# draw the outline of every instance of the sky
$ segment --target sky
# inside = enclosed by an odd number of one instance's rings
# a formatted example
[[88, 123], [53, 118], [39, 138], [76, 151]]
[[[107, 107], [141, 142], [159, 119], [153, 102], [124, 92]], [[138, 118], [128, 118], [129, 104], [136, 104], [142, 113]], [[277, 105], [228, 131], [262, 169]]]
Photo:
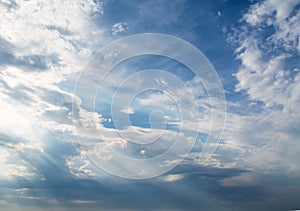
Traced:
[[244, 0], [173, 0], [133, 0], [129, 1], [113, 0], [60, 0], [42, 1], [0, 0], [0, 210], [24, 211], [29, 210], [76, 210], [225, 210], [241, 211], [254, 210], [300, 210], [300, 11], [300, 0]]

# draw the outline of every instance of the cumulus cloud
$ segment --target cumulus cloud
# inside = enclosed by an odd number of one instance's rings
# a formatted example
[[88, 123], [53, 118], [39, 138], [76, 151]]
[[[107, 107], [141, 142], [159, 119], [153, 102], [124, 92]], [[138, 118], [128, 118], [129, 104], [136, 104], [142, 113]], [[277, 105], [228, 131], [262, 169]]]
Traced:
[[124, 22], [118, 22], [120, 23], [115, 23], [112, 27], [111, 32], [112, 30], [112, 35], [116, 35], [122, 32], [125, 32], [127, 28], [128, 23]]
[[[252, 5], [247, 13], [242, 17], [241, 23], [244, 25], [239, 28], [234, 30], [233, 34], [229, 37], [230, 42], [236, 47], [236, 52], [237, 58], [241, 63], [240, 68], [235, 75], [238, 81], [236, 88], [237, 93], [243, 92], [247, 94], [249, 101], [248, 114], [242, 115], [228, 114], [228, 123], [227, 128], [229, 136], [226, 143], [238, 146], [245, 146], [245, 157], [239, 160], [246, 161], [245, 165], [251, 168], [257, 168], [263, 171], [277, 170], [280, 171], [291, 171], [300, 170], [295, 166], [299, 160], [295, 155], [299, 148], [298, 138], [299, 136], [299, 119], [300, 115], [298, 107], [300, 106], [299, 90], [300, 76], [298, 71], [300, 55], [298, 38], [299, 39], [300, 31], [299, 27], [300, 23], [299, 1], [284, 1], [268, 0]], [[255, 111], [251, 111], [250, 101], [257, 102]]]
[[[200, 151], [208, 133], [213, 132], [218, 136], [223, 132], [223, 121], [218, 121], [218, 117], [223, 118], [222, 107], [212, 107], [212, 102], [220, 106], [223, 99], [208, 96], [199, 77], [177, 83], [174, 78], [168, 82], [161, 77], [154, 76], [152, 81], [145, 77], [137, 77], [134, 83], [130, 82], [122, 84], [117, 103], [117, 111], [128, 116], [138, 113], [140, 107], [150, 106], [161, 109], [166, 113], [162, 116], [170, 128], [143, 128], [139, 125], [119, 128], [109, 128], [103, 125], [112, 117], [105, 117], [101, 110], [94, 111], [92, 105], [85, 102], [93, 102], [94, 96], [88, 95], [90, 88], [99, 86], [94, 77], [97, 73], [92, 71], [83, 83], [88, 88], [74, 97], [71, 84], [75, 82], [75, 78], [84, 67], [88, 58], [109, 39], [104, 34], [104, 29], [99, 29], [92, 20], [95, 14], [102, 14], [102, 4], [87, 0], [80, 3], [55, 1], [51, 4], [32, 1], [28, 2], [1, 2], [0, 9], [6, 14], [0, 21], [0, 42], [6, 47], [0, 49], [0, 54], [6, 56], [9, 62], [0, 61], [0, 93], [1, 111], [0, 132], [4, 134], [13, 134], [16, 139], [27, 137], [25, 142], [15, 144], [16, 149], [32, 148], [37, 153], [42, 152], [45, 145], [46, 134], [55, 133], [67, 135], [65, 140], [76, 153], [69, 153], [67, 158], [60, 158], [57, 162], [66, 167], [76, 177], [94, 177], [95, 173], [92, 164], [86, 158], [85, 150], [94, 155], [106, 160], [112, 159], [108, 152], [112, 149], [137, 158], [150, 157], [159, 154], [168, 149], [174, 140], [179, 137], [188, 143], [181, 142], [172, 160], [166, 161], [165, 165], [169, 165], [181, 158], [180, 150], [190, 146], [194, 138], [193, 134], [200, 132], [204, 136], [200, 138], [200, 146], [194, 150]], [[235, 40], [236, 54], [241, 63], [240, 69], [235, 75], [238, 81], [235, 92], [246, 92], [253, 104], [260, 105], [261, 110], [244, 116], [234, 112], [228, 113], [228, 122], [220, 151], [213, 156], [204, 152], [193, 152], [186, 161], [198, 165], [203, 157], [211, 157], [205, 165], [226, 168], [238, 167], [268, 169], [297, 169], [297, 151], [299, 145], [293, 141], [298, 137], [299, 113], [299, 82], [300, 78], [297, 67], [299, 55], [299, 11], [295, 10], [296, 3], [278, 6], [274, 0], [254, 4], [242, 19], [247, 26], [236, 30], [231, 36], [231, 40]], [[100, 93], [102, 102], [110, 102], [109, 94], [113, 93], [127, 76], [135, 71], [130, 66], [117, 73], [113, 72], [106, 79], [105, 89]], [[169, 90], [170, 92], [155, 92], [137, 97], [136, 104], [122, 107], [131, 94], [142, 89], [147, 84], [152, 83], [162, 90]], [[12, 169], [9, 174], [14, 175], [21, 171], [32, 172], [27, 169], [35, 163], [8, 164], [8, 154], [12, 152], [1, 145], [3, 153], [3, 166]], [[135, 140], [144, 140], [144, 145], [158, 137], [158, 142], [151, 146], [136, 147], [125, 138], [129, 136]], [[128, 24], [121, 22], [108, 29], [114, 35], [125, 31]], [[218, 149], [218, 139], [206, 146], [213, 152]], [[169, 175], [165, 181], [173, 181], [181, 179], [180, 175]], [[84, 150], [73, 143], [76, 134], [79, 138]], [[242, 108], [229, 102], [227, 106], [233, 110]], [[216, 117], [213, 128], [209, 120], [213, 113]], [[178, 103], [185, 119], [179, 120]], [[120, 53], [122, 48], [105, 58], [109, 59]], [[191, 109], [196, 104], [200, 112]], [[271, 27], [275, 30], [270, 33], [266, 27]], [[72, 114], [75, 120], [76, 130], [73, 124]], [[283, 156], [288, 152], [290, 157]], [[179, 128], [183, 130], [176, 134]], [[262, 33], [266, 39], [262, 39]]]
[[[133, 169], [142, 175], [143, 165], [134, 166], [125, 159], [120, 162], [113, 157], [113, 151], [137, 160], [152, 158], [165, 152], [179, 139], [170, 156], [158, 165], [151, 166], [155, 170], [176, 165], [184, 158], [182, 150], [190, 147], [196, 138], [196, 145], [182, 164], [190, 165], [182, 172], [174, 172], [159, 179], [163, 185], [171, 185], [178, 181], [196, 181], [198, 191], [203, 189], [206, 177], [214, 180], [213, 190], [219, 181], [225, 187], [253, 186], [258, 178], [252, 173], [240, 175], [231, 168], [256, 169], [266, 172], [280, 171], [284, 172], [299, 171], [299, 109], [300, 103], [299, 46], [299, 1], [285, 1], [269, 0], [253, 4], [240, 21], [245, 25], [236, 29], [228, 40], [234, 40], [235, 52], [241, 65], [235, 76], [238, 82], [235, 88], [235, 94], [247, 93], [246, 105], [228, 102], [227, 126], [220, 146], [218, 137], [212, 137], [222, 134], [224, 126], [222, 100], [216, 96], [210, 97], [202, 84], [201, 78], [185, 79], [178, 83], [174, 80], [165, 81], [161, 74], [156, 74], [152, 82], [164, 92], [154, 92], [138, 96], [132, 105], [124, 103], [134, 93], [141, 90], [150, 81], [147, 74], [123, 85], [119, 92], [116, 111], [131, 117], [138, 114], [137, 119], [142, 121], [141, 108], [150, 107], [164, 111], [155, 113], [139, 123], [152, 122], [153, 128], [145, 128], [140, 125], [133, 125], [116, 128], [112, 127], [113, 121], [119, 120], [107, 115], [107, 105], [111, 100], [109, 95], [115, 92], [123, 80], [136, 71], [132, 65], [113, 73], [106, 78], [105, 89], [97, 96], [90, 95], [90, 88], [99, 87], [95, 76], [101, 76], [106, 71], [95, 69], [85, 80], [81, 81], [86, 89], [74, 96], [73, 91], [76, 77], [85, 66], [87, 60], [97, 50], [112, 39], [105, 35], [117, 35], [125, 33], [129, 24], [120, 22], [101, 28], [93, 21], [103, 13], [103, 4], [98, 1], [87, 0], [81, 1], [12, 1], [6, 0], [0, 2], [0, 12], [4, 14], [0, 21], [0, 168], [1, 185], [15, 179], [20, 186], [28, 187], [27, 181], [34, 177], [37, 188], [48, 186], [55, 187], [68, 186], [73, 194], [57, 191], [57, 200], [64, 200], [76, 205], [93, 204], [106, 193], [116, 190], [118, 199], [122, 185], [109, 181], [106, 185], [105, 175], [88, 157], [94, 157], [115, 168]], [[48, 196], [37, 196], [27, 189], [19, 191], [18, 199], [27, 199], [57, 205], [57, 201]], [[153, 17], [162, 25], [168, 25], [180, 16], [168, 16], [162, 23], [160, 15]], [[140, 12], [152, 17], [154, 12], [148, 8], [152, 3], [140, 8]], [[110, 59], [122, 52], [122, 48], [105, 55], [104, 59]], [[14, 194], [4, 196], [0, 203], [6, 206], [12, 199]], [[99, 191], [93, 191], [91, 200], [85, 194], [86, 188], [91, 186]], [[193, 171], [204, 171], [204, 175], [188, 174]], [[185, 120], [179, 118], [178, 103]], [[129, 190], [125, 181], [121, 193]], [[209, 120], [213, 114], [215, 118], [214, 127]], [[218, 174], [204, 169], [221, 170]], [[113, 202], [110, 195], [103, 201]], [[211, 143], [206, 143], [207, 137], [213, 138]], [[161, 122], [165, 123], [166, 128], [159, 128]], [[98, 97], [104, 101], [92, 103]], [[171, 190], [176, 194], [182, 187]], [[194, 103], [198, 108], [197, 112], [193, 109]], [[205, 143], [207, 151], [201, 151]], [[156, 7], [163, 14], [162, 7]], [[220, 106], [212, 107], [213, 103]]]
[[[36, 166], [24, 158], [24, 153], [29, 150], [43, 152], [48, 138], [47, 134], [54, 132], [62, 133], [67, 132], [74, 133], [74, 128], [71, 123], [71, 113], [72, 93], [65, 90], [61, 83], [65, 83], [69, 80], [74, 80], [76, 75], [82, 70], [86, 61], [104, 42], [103, 31], [98, 28], [92, 18], [103, 13], [102, 3], [87, 0], [82, 2], [66, 1], [53, 1], [49, 2], [31, 1], [0, 1], [0, 14], [4, 14], [0, 21], [0, 40], [1, 44], [0, 55], [0, 91], [1, 119], [0, 123], [1, 143], [1, 150], [9, 153], [8, 157], [2, 159], [2, 165], [6, 175], [15, 176], [25, 176], [33, 173]], [[69, 84], [75, 82], [69, 81]]]

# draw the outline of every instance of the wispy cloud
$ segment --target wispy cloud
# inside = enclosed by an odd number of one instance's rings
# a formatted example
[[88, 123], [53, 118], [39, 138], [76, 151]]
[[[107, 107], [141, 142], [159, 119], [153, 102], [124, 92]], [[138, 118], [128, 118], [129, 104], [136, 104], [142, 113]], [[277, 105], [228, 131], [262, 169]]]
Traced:
[[[261, 104], [260, 109], [249, 113], [245, 116], [229, 115], [229, 123], [227, 127], [230, 131], [232, 137], [227, 143], [242, 146], [249, 146], [247, 155], [242, 160], [246, 161], [250, 167], [258, 168], [262, 170], [295, 171], [299, 171], [296, 164], [299, 160], [295, 153], [299, 150], [298, 136], [299, 124], [299, 95], [300, 77], [298, 69], [299, 65], [299, 43], [298, 41], [300, 33], [299, 26], [300, 22], [299, 1], [287, 1], [283, 2], [272, 0], [269, 0], [253, 4], [241, 20], [241, 26], [234, 31], [233, 35], [229, 37], [230, 42], [236, 46], [236, 53], [237, 57], [241, 62], [240, 68], [235, 75], [238, 81], [236, 88], [236, 92], [242, 92], [246, 93], [250, 101], [254, 101]], [[251, 150], [251, 146], [257, 146]]]

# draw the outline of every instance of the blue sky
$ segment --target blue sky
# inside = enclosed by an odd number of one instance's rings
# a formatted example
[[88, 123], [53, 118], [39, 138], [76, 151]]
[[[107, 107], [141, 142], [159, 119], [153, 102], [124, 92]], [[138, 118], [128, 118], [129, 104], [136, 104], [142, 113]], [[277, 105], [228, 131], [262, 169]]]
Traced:
[[[75, 1], [25, 1], [2, 0], [0, 6], [0, 210], [226, 210], [300, 210], [299, 198], [300, 194], [300, 119], [300, 0], [291, 0], [240, 1], [236, 0], [195, 1], [189, 0], [118, 1], [114, 0], [96, 1], [91, 0]], [[146, 47], [157, 46], [156, 53], [134, 56], [120, 62], [110, 69], [108, 65], [126, 49], [128, 54], [142, 51]], [[148, 34], [132, 38], [130, 43], [116, 40], [143, 33], [171, 35], [157, 40], [153, 34]], [[200, 64], [201, 75], [191, 70], [186, 64]], [[191, 44], [199, 49], [204, 56], [190, 53]], [[164, 56], [163, 52], [183, 58], [183, 62]], [[209, 70], [215, 80], [211, 79], [205, 70]], [[143, 42], [145, 36], [149, 42]]]

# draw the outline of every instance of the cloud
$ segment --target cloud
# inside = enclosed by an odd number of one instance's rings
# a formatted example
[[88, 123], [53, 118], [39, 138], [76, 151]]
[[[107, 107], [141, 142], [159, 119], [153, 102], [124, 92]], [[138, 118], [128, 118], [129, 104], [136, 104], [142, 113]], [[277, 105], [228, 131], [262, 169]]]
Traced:
[[120, 22], [115, 24], [112, 26], [111, 32], [112, 30], [112, 35], [116, 35], [122, 32], [125, 32], [127, 28], [128, 23], [124, 22]]
[[[16, 185], [14, 189], [9, 191], [1, 189], [0, 194], [6, 204], [18, 204], [14, 207], [22, 206], [24, 211], [39, 202], [39, 208], [58, 210], [63, 207], [66, 210], [81, 210], [85, 209], [94, 210], [102, 209], [111, 210], [124, 210], [124, 207], [129, 210], [138, 210], [143, 206], [153, 209], [176, 210], [181, 210], [185, 209], [194, 210], [202, 209], [217, 210], [224, 206], [224, 202], [229, 211], [232, 205], [228, 205], [232, 199], [239, 200], [249, 197], [254, 201], [262, 200], [259, 190], [252, 187], [246, 187], [233, 189], [221, 186], [218, 181], [230, 177], [240, 175], [243, 171], [236, 169], [223, 169], [207, 167], [198, 167], [185, 165], [177, 168], [170, 172], [169, 181], [165, 181], [161, 178], [157, 178], [145, 180], [138, 180], [130, 181], [114, 177], [107, 178], [103, 177], [101, 180], [83, 179], [68, 180], [61, 183], [54, 181], [48, 185], [43, 181], [31, 180], [32, 184], [30, 187], [26, 182], [21, 182]], [[173, 181], [181, 176], [181, 180]], [[254, 190], [256, 194], [253, 198]], [[163, 175], [167, 178], [169, 175]], [[57, 180], [57, 178], [52, 179]]]
[[221, 182], [222, 186], [229, 187], [237, 187], [248, 186], [252, 186], [256, 184], [258, 184], [257, 183], [259, 176], [258, 177], [257, 173], [251, 172], [250, 173], [246, 173], [236, 176], [228, 178], [225, 179]]
[[299, 0], [289, 0], [284, 2], [277, 0], [267, 0], [253, 5], [248, 12], [244, 17], [247, 22], [253, 26], [254, 26], [266, 21], [270, 21], [269, 17], [275, 16], [277, 22], [283, 22], [288, 18], [289, 18], [294, 9], [300, 2]]
[[130, 108], [125, 108], [120, 111], [124, 113], [127, 114], [134, 114], [134, 111], [132, 107], [128, 107]]
[[[284, 172], [289, 171], [295, 172], [299, 171], [295, 164], [300, 160], [294, 156], [300, 147], [296, 140], [299, 136], [298, 129], [300, 113], [298, 108], [300, 105], [300, 96], [297, 90], [300, 85], [300, 77], [297, 67], [299, 64], [300, 53], [298, 40], [300, 33], [299, 27], [300, 23], [299, 1], [284, 1], [269, 0], [253, 4], [249, 10], [242, 18], [240, 28], [235, 30], [229, 40], [236, 48], [236, 55], [241, 64], [239, 69], [235, 75], [238, 81], [235, 89], [237, 94], [246, 93], [248, 98], [249, 106], [246, 106], [249, 112], [243, 115], [238, 115], [234, 112], [228, 114], [227, 132], [225, 136], [225, 144], [238, 146], [245, 148], [240, 153], [245, 155], [238, 162], [243, 161], [245, 166], [263, 171], [280, 171]], [[252, 102], [256, 102], [256, 110], [251, 110]]]
[[163, 178], [164, 181], [169, 182], [174, 182], [180, 180], [184, 178], [184, 175], [175, 174], [171, 174], [166, 176]]
[[[68, 1], [54, 1], [50, 3], [37, 1], [1, 1], [0, 10], [5, 14], [0, 21], [0, 106], [0, 165], [1, 187], [8, 187], [10, 196], [6, 195], [0, 203], [10, 206], [9, 202], [24, 204], [43, 203], [50, 206], [67, 205], [92, 205], [111, 208], [112, 204], [121, 209], [126, 206], [133, 209], [146, 204], [154, 209], [163, 207], [169, 204], [177, 209], [186, 209], [186, 204], [198, 210], [199, 207], [219, 209], [224, 208], [224, 202], [220, 199], [222, 194], [237, 199], [255, 196], [257, 190], [251, 186], [258, 178], [240, 174], [245, 171], [237, 168], [254, 169], [270, 172], [279, 171], [284, 172], [299, 171], [299, 144], [295, 141], [299, 136], [299, 69], [297, 65], [299, 49], [299, 12], [295, 9], [297, 1], [287, 3], [272, 1], [254, 4], [241, 20], [247, 26], [239, 28], [233, 36], [237, 59], [242, 62], [240, 68], [235, 75], [238, 82], [234, 94], [246, 93], [249, 98], [245, 100], [250, 106], [228, 102], [228, 124], [220, 146], [217, 141], [206, 145], [208, 149], [218, 150], [205, 164], [198, 162], [212, 155], [201, 151], [210, 128], [209, 119], [213, 113], [222, 119], [222, 107], [211, 108], [212, 102], [221, 105], [219, 97], [209, 98], [200, 78], [180, 78], [182, 83], [169, 83], [157, 76], [155, 82], [163, 91], [168, 84], [174, 99], [181, 102], [181, 108], [185, 115], [185, 121], [180, 121], [175, 114], [170, 112], [163, 116], [169, 123], [167, 130], [160, 128], [145, 128], [134, 125], [120, 128], [106, 127], [110, 115], [106, 116], [105, 109], [96, 107], [96, 112], [88, 101], [93, 102], [94, 96], [89, 95], [89, 88], [97, 87], [96, 74], [102, 76], [103, 70], [93, 72], [82, 82], [87, 88], [76, 96], [72, 94], [76, 77], [85, 66], [86, 61], [98, 49], [112, 40], [107, 34], [117, 35], [127, 30], [127, 22], [114, 21], [114, 25], [99, 27], [94, 20], [103, 13], [103, 4], [97, 1], [85, 0], [80, 2]], [[168, 160], [160, 166], [170, 166], [179, 162], [183, 156], [180, 152], [192, 143], [195, 137], [190, 134], [198, 132], [198, 125], [201, 133], [196, 147], [183, 164], [162, 178], [133, 183], [109, 176], [88, 159], [87, 152], [106, 161], [112, 160], [111, 149], [135, 159], [150, 158], [166, 151], [178, 136], [182, 140]], [[121, 107], [130, 94], [144, 86], [148, 82], [141, 77], [133, 83], [126, 83], [120, 92], [117, 110], [124, 114], [131, 115], [136, 114], [138, 106], [162, 107], [164, 111], [174, 110], [174, 101], [170, 100], [166, 92], [144, 95], [136, 101], [135, 107]], [[148, 8], [156, 3], [137, 4], [138, 11], [160, 27], [164, 27], [179, 19], [177, 7], [184, 12], [183, 2], [177, 3], [165, 17], [153, 16], [153, 11]], [[104, 91], [99, 97], [105, 103], [110, 102], [109, 96], [129, 74], [135, 72], [138, 65], [130, 65], [119, 71], [115, 72], [108, 77]], [[160, 137], [153, 146], [136, 146], [121, 135], [145, 141]], [[217, 118], [213, 131], [219, 135], [223, 129], [223, 122]], [[116, 168], [127, 167], [132, 164], [125, 162], [108, 163]], [[164, 64], [177, 73], [184, 70], [167, 64], [164, 59], [159, 65]], [[111, 59], [123, 50], [119, 49], [111, 54], [107, 54], [105, 59]], [[200, 109], [199, 116], [191, 107], [195, 102]], [[154, 10], [161, 14], [165, 12], [163, 7], [155, 6]], [[173, 204], [174, 199], [182, 198], [183, 203]], [[18, 194], [12, 191], [17, 187], [24, 189]], [[182, 123], [184, 131], [176, 133]], [[159, 193], [159, 200], [151, 193]], [[230, 195], [232, 188], [236, 188], [234, 194]], [[81, 147], [75, 136], [80, 139]], [[145, 19], [136, 22], [145, 23]], [[211, 204], [203, 204], [209, 200]], [[72, 114], [72, 100], [74, 109]], [[73, 126], [73, 119], [77, 127]]]
[[[75, 77], [84, 67], [86, 61], [105, 41], [102, 30], [97, 27], [93, 19], [95, 16], [103, 13], [102, 3], [87, 0], [82, 2], [64, 1], [41, 2], [37, 1], [0, 1], [0, 13], [5, 14], [0, 21], [0, 53], [1, 57], [0, 62], [0, 111], [1, 119], [0, 123], [1, 143], [0, 149], [4, 156], [1, 162], [1, 176], [12, 179], [20, 177], [29, 178], [41, 176], [46, 169], [44, 165], [49, 164], [49, 169], [58, 165], [62, 168], [65, 164], [65, 157], [55, 160], [56, 164], [49, 162], [55, 154], [53, 150], [48, 151], [51, 144], [47, 141], [54, 139], [54, 133], [65, 134], [65, 142], [73, 149], [71, 142], [72, 138], [66, 134], [75, 132], [71, 115], [73, 93], [63, 90], [75, 81]], [[66, 156], [73, 156], [64, 151]], [[60, 85], [64, 81], [64, 86]]]

